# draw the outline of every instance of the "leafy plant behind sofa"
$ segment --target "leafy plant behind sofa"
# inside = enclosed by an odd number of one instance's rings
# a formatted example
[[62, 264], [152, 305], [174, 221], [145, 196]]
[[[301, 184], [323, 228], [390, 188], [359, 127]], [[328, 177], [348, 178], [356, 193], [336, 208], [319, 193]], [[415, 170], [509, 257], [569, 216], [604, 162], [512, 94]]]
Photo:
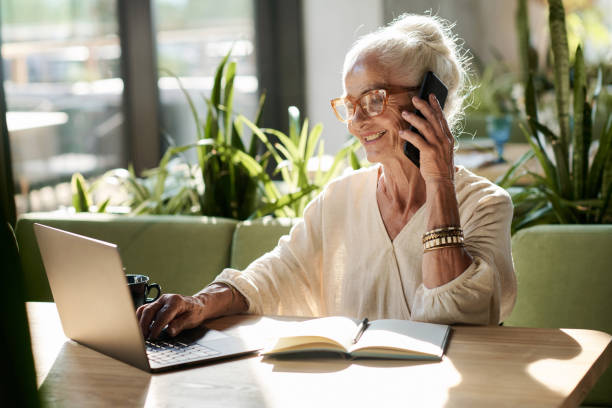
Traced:
[[[254, 121], [233, 113], [233, 86], [236, 70], [236, 62], [229, 62], [229, 52], [218, 66], [210, 98], [202, 96], [207, 108], [206, 120], [201, 119], [193, 99], [177, 77], [178, 82], [191, 110], [197, 132], [197, 141], [183, 146], [169, 146], [157, 167], [143, 172], [143, 178], [138, 178], [131, 167], [127, 170], [118, 168], [109, 172], [102, 178], [112, 179], [124, 186], [131, 198], [126, 204], [130, 207], [132, 214], [184, 214], [218, 216], [237, 219], [257, 218], [269, 214], [287, 217], [301, 217], [306, 205], [340, 169], [342, 163], [348, 156], [354, 169], [360, 166], [354, 151], [360, 146], [356, 140], [349, 143], [336, 155], [330, 168], [324, 172], [320, 166], [324, 151], [320, 137], [323, 126], [319, 124], [309, 131], [308, 119], [299, 124], [299, 111], [294, 107], [289, 107], [290, 131], [289, 137], [274, 129], [261, 129], [259, 125], [265, 99], [265, 94], [260, 98], [259, 107]], [[76, 211], [89, 211], [91, 190], [84, 189], [85, 181], [77, 177], [80, 183], [73, 183], [73, 200]], [[272, 157], [278, 162], [276, 172], [281, 174], [287, 190], [282, 192], [266, 171], [268, 160]], [[197, 164], [190, 164], [182, 155], [186, 150], [197, 149]], [[308, 164], [317, 152], [319, 164], [312, 178], [308, 173]], [[245, 127], [253, 133], [248, 148], [243, 141], [246, 135]], [[268, 150], [262, 154], [257, 153], [261, 142]], [[275, 135], [280, 142], [273, 144], [267, 135]]]
[[[527, 53], [523, 59], [529, 66], [524, 68], [526, 80], [525, 93], [525, 108], [527, 127], [521, 127], [531, 148], [498, 182], [501, 186], [509, 189], [515, 206], [515, 215], [512, 226], [513, 232], [530, 225], [546, 223], [603, 223], [612, 221], [610, 201], [612, 190], [612, 116], [608, 120], [599, 138], [599, 145], [593, 160], [589, 165], [589, 152], [592, 142], [593, 121], [598, 107], [604, 109], [606, 117], [610, 116], [610, 107], [597, 102], [601, 95], [603, 79], [600, 71], [594, 93], [589, 94], [583, 54], [580, 45], [576, 50], [573, 69], [573, 81], [570, 89], [570, 65], [565, 20], [565, 12], [561, 0], [549, 0], [549, 19], [552, 53], [554, 61], [554, 79], [559, 133], [554, 132], [538, 121], [538, 111], [533, 66]], [[545, 173], [541, 175], [527, 171], [519, 172], [523, 164], [535, 155]], [[523, 187], [516, 186], [516, 182], [526, 173], [532, 177], [533, 182]], [[529, 33], [522, 32], [519, 37], [523, 41], [529, 41]], [[528, 31], [528, 24], [519, 22], [518, 27]], [[529, 50], [529, 44], [521, 44], [521, 50]], [[524, 12], [518, 18], [528, 18]]]

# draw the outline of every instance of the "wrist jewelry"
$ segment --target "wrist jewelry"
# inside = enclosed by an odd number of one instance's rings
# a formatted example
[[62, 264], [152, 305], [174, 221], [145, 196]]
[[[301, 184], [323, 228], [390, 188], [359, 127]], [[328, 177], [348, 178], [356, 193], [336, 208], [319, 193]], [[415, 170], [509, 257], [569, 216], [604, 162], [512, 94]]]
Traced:
[[426, 232], [423, 236], [422, 240], [425, 252], [437, 249], [449, 247], [464, 247], [464, 236], [461, 227], [453, 226], [445, 227], [439, 228]]

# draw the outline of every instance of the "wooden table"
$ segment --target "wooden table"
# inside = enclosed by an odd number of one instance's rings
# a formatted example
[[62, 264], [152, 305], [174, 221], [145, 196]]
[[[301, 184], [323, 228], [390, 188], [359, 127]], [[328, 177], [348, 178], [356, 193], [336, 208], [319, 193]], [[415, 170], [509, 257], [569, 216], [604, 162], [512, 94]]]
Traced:
[[[42, 398], [49, 406], [76, 407], [98, 406], [113, 407], [147, 406], [158, 407], [348, 407], [352, 408], [378, 406], [518, 407], [577, 406], [612, 360], [612, 335], [596, 331], [572, 329], [543, 329], [500, 327], [454, 327], [447, 353], [442, 362], [418, 362], [365, 360], [347, 361], [339, 359], [291, 360], [272, 360], [254, 356], [162, 374], [149, 374], [68, 340], [63, 334], [54, 303], [27, 303], [38, 383]], [[290, 319], [240, 315], [216, 320], [208, 325], [258, 343], [267, 340]]]

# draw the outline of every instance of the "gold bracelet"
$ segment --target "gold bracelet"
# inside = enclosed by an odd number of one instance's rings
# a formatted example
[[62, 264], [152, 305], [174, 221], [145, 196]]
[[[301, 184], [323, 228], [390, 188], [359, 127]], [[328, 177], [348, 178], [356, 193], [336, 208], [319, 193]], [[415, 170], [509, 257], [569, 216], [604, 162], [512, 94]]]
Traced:
[[423, 249], [427, 250], [429, 249], [433, 249], [437, 247], [454, 246], [463, 246], [464, 244], [463, 237], [452, 236], [446, 237], [438, 238], [427, 241], [423, 244]]
[[463, 231], [461, 227], [453, 226], [444, 227], [435, 229], [427, 232], [423, 234], [422, 241], [424, 245], [428, 241], [435, 239], [442, 238], [457, 236], [463, 237]]
[[425, 243], [432, 240], [440, 238], [453, 237], [463, 237], [463, 234], [460, 232], [453, 232], [449, 233], [433, 233], [423, 237], [423, 238], [422, 242]]
[[432, 246], [424, 249], [424, 252], [430, 252], [438, 249], [447, 248], [461, 248], [465, 246], [463, 243], [458, 243], [460, 244], [455, 243], [452, 243], [448, 244], [444, 244]]

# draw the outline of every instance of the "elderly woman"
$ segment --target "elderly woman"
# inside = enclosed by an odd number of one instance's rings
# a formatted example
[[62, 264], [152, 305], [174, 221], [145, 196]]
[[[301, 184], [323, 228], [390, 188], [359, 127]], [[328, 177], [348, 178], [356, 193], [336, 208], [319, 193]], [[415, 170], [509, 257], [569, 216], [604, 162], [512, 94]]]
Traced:
[[[510, 313], [516, 297], [516, 284], [510, 250], [511, 201], [505, 190], [453, 163], [454, 139], [451, 130], [457, 123], [466, 84], [466, 73], [453, 36], [444, 21], [430, 16], [404, 15], [389, 25], [359, 39], [346, 55], [343, 74], [344, 96], [332, 101], [333, 110], [364, 147], [368, 161], [377, 164], [334, 180], [306, 208], [303, 219], [269, 252], [241, 271], [226, 269], [210, 285], [194, 296], [164, 295], [157, 302], [140, 307], [137, 312], [144, 335], [155, 338], [167, 324], [170, 335], [198, 325], [207, 319], [240, 312], [273, 315], [318, 316], [341, 315], [357, 318], [392, 318], [444, 323], [498, 324]], [[449, 89], [444, 111], [433, 94], [424, 100], [417, 97], [419, 86], [427, 71], [433, 71]], [[407, 158], [402, 150], [406, 140], [420, 150], [420, 168]], [[423, 114], [422, 118], [413, 113], [416, 108]], [[422, 136], [408, 129], [411, 124]]]

